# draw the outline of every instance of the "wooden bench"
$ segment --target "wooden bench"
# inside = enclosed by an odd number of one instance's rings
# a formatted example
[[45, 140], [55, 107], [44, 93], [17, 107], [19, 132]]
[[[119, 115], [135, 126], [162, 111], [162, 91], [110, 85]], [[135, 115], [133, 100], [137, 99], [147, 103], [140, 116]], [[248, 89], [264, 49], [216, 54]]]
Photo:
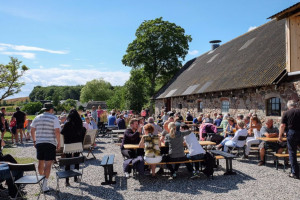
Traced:
[[225, 158], [226, 162], [226, 173], [225, 171], [224, 175], [235, 175], [236, 173], [237, 172], [233, 172], [232, 169], [232, 160], [237, 157], [233, 155], [222, 151], [214, 150], [209, 151], [214, 155], [224, 156], [223, 157]]
[[100, 166], [104, 167], [104, 172], [105, 182], [102, 182], [101, 185], [117, 184], [116, 183], [116, 181], [114, 181], [113, 182], [112, 177], [118, 173], [116, 171], [115, 173], [113, 169], [114, 159], [115, 155], [105, 155], [102, 159]]
[[[285, 159], [283, 158], [289, 158], [289, 154], [280, 154], [276, 153], [274, 154], [275, 158], [275, 162], [276, 170], [278, 170], [279, 160], [281, 158]], [[285, 161], [284, 163], [284, 169], [283, 169], [285, 172], [286, 166]], [[300, 157], [300, 153], [297, 153], [297, 157]]]

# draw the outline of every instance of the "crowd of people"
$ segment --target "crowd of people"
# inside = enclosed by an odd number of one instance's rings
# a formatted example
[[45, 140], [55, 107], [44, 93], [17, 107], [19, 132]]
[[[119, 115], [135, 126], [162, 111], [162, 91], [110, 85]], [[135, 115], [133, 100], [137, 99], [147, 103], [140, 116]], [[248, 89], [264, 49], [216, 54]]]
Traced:
[[[46, 176], [42, 186], [44, 192], [50, 191], [47, 183], [53, 163], [56, 159], [56, 153], [61, 149], [61, 135], [63, 136], [64, 144], [82, 148], [85, 135], [87, 130], [94, 129], [103, 130], [105, 122], [108, 126], [114, 126], [124, 130], [124, 136], [121, 146], [121, 153], [124, 158], [124, 173], [126, 177], [130, 177], [131, 167], [130, 163], [141, 163], [136, 168], [142, 174], [148, 169], [144, 165], [144, 160], [149, 166], [149, 174], [153, 177], [164, 172], [164, 165], [160, 165], [157, 172], [156, 167], [162, 162], [179, 162], [189, 160], [206, 160], [204, 173], [208, 176], [212, 172], [214, 165], [210, 163], [211, 155], [200, 145], [199, 140], [209, 140], [215, 142], [218, 150], [228, 152], [235, 147], [245, 147], [244, 159], [248, 159], [251, 146], [258, 145], [260, 153], [259, 166], [264, 165], [266, 149], [270, 149], [281, 154], [287, 147], [290, 156], [291, 168], [290, 178], [299, 178], [299, 168], [296, 158], [297, 149], [300, 144], [300, 127], [299, 123], [300, 117], [300, 109], [296, 108], [297, 104], [293, 101], [289, 101], [287, 105], [289, 110], [284, 113], [279, 130], [274, 125], [272, 118], [268, 118], [263, 124], [256, 114], [250, 113], [246, 116], [239, 114], [234, 117], [229, 114], [215, 113], [211, 117], [209, 113], [193, 117], [189, 111], [185, 118], [178, 112], [163, 112], [154, 118], [145, 110], [138, 114], [134, 114], [130, 111], [120, 111], [112, 110], [110, 114], [98, 107], [93, 106], [91, 111], [88, 110], [84, 113], [80, 113], [75, 109], [63, 113], [58, 117], [54, 115], [54, 106], [50, 103], [44, 104], [43, 113], [35, 117], [33, 121], [26, 118], [26, 114], [17, 107], [10, 121], [5, 120], [6, 111], [3, 107], [0, 113], [1, 147], [5, 144], [3, 138], [7, 129], [12, 133], [12, 143], [23, 143], [23, 137], [27, 140], [31, 139], [36, 149], [39, 174]], [[193, 163], [185, 163], [186, 167], [192, 178], [200, 177], [199, 161]], [[176, 178], [180, 164], [166, 164], [172, 178]], [[0, 161], [16, 163], [15, 159], [10, 155], [3, 155], [0, 151]], [[65, 157], [79, 157], [79, 151], [64, 152]], [[260, 137], [279, 138], [277, 142], [265, 142], [259, 139]], [[130, 149], [123, 147], [127, 144], [133, 144], [138, 145], [139, 149]], [[188, 155], [184, 151], [184, 145], [188, 149]], [[287, 134], [287, 142], [282, 139]], [[66, 186], [71, 185], [66, 178]], [[286, 165], [289, 159], [285, 159]], [[71, 169], [67, 165], [66, 170]], [[78, 180], [75, 176], [74, 182]]]

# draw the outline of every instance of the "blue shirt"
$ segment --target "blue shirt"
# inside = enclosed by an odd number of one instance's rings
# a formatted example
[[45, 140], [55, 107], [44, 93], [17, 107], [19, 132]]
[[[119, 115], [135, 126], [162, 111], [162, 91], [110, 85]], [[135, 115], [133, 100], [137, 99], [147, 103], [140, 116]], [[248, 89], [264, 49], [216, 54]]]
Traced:
[[111, 116], [108, 117], [108, 126], [114, 126], [116, 121], [116, 117], [111, 115]]
[[222, 121], [222, 119], [216, 119], [214, 123], [217, 127], [219, 127]]

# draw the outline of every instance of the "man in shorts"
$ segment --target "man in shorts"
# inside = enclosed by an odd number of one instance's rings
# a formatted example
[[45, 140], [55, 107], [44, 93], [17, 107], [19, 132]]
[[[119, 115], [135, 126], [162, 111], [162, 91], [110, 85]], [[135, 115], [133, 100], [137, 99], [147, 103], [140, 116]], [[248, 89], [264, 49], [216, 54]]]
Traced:
[[22, 145], [23, 143], [23, 136], [24, 132], [23, 132], [25, 120], [26, 118], [26, 114], [24, 112], [20, 111], [20, 108], [18, 107], [17, 106], [16, 111], [13, 115], [16, 119], [16, 130], [17, 128], [16, 134], [20, 133], [20, 141]]
[[45, 103], [43, 109], [41, 109], [45, 112], [37, 116], [33, 121], [31, 125], [31, 133], [34, 145], [37, 151], [37, 158], [39, 161], [38, 166], [38, 170], [40, 175], [45, 175], [46, 177], [43, 184], [43, 191], [48, 193], [49, 189], [47, 183], [50, 173], [53, 162], [56, 156], [56, 149], [59, 150], [60, 148], [60, 126], [58, 118], [54, 114], [54, 108], [52, 103]]

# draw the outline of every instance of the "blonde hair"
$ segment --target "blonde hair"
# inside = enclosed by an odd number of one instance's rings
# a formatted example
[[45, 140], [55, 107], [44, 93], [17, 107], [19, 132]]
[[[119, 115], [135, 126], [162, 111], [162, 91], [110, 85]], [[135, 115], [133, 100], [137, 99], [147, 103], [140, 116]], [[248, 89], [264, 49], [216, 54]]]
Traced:
[[170, 132], [169, 133], [169, 134], [171, 138], [175, 138], [176, 128], [176, 126], [174, 122], [170, 122], [168, 125], [168, 128]]
[[239, 120], [238, 119], [237, 124], [242, 130], [244, 128], [245, 124], [243, 120]]

